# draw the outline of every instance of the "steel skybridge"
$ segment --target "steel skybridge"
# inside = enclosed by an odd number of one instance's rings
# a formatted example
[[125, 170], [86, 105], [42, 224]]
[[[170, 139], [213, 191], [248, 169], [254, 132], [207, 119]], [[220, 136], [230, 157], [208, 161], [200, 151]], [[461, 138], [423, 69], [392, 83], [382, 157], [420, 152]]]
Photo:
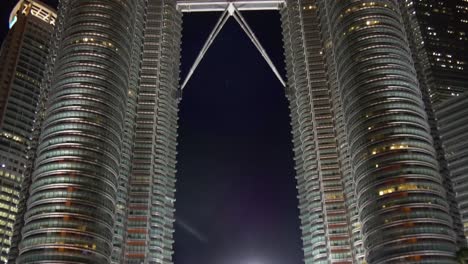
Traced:
[[230, 1], [208, 0], [178, 0], [177, 3], [178, 8], [183, 12], [200, 12], [219, 11], [223, 11], [227, 8], [229, 4], [234, 4], [238, 10], [242, 11], [247, 10], [278, 10], [285, 6], [285, 0], [246, 0]]
[[222, 29], [229, 18], [232, 17], [236, 20], [266, 61], [276, 76], [283, 86], [286, 86], [286, 83], [271, 60], [267, 53], [242, 15], [239, 11], [246, 10], [278, 10], [284, 7], [286, 1], [282, 0], [254, 0], [250, 1], [246, 0], [240, 1], [227, 1], [205, 0], [185, 1], [181, 0], [177, 2], [178, 9], [184, 12], [211, 12], [218, 11], [223, 12], [222, 14], [199, 53], [189, 72], [182, 83], [181, 88], [183, 90], [216, 37]]

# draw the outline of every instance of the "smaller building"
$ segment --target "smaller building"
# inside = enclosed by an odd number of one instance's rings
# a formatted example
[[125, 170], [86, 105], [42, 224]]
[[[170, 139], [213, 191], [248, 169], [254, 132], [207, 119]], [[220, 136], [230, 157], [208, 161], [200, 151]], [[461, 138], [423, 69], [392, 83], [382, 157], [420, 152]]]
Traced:
[[46, 61], [48, 54], [48, 43], [55, 23], [56, 15], [54, 9], [40, 2], [33, 0], [20, 0], [11, 13], [9, 23], [10, 30], [2, 45], [0, 53], [0, 60], [2, 64], [0, 68], [0, 263], [6, 263], [8, 253], [10, 249], [13, 226], [16, 217], [20, 186], [23, 178], [28, 158], [27, 153], [30, 141], [40, 90], [40, 86], [46, 66]]
[[436, 116], [438, 121], [438, 125], [445, 154], [448, 164], [450, 175], [463, 224], [465, 237], [468, 237], [468, 93], [465, 93], [446, 101], [440, 105], [436, 111]]

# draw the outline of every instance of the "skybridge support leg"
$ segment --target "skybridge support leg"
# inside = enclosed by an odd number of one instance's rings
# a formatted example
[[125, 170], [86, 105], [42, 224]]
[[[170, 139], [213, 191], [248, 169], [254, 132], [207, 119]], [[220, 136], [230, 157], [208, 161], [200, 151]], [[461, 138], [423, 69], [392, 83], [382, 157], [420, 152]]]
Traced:
[[232, 4], [231, 4], [234, 9], [234, 11], [232, 15], [236, 20], [251, 40], [268, 64], [278, 79], [284, 87], [286, 87], [286, 83], [281, 76], [278, 71], [274, 64], [261, 44], [246, 21], [243, 17], [239, 10]]
[[284, 87], [286, 87], [286, 83], [281, 76], [265, 50], [240, 12], [232, 2], [227, 7], [223, 13], [209, 36], [200, 52], [191, 68], [187, 76], [181, 86], [181, 90], [183, 90], [196, 69], [214, 40], [221, 30], [225, 24], [229, 17], [233, 16], [261, 54], [272, 70], [275, 75]]
[[191, 68], [182, 85], [181, 86], [181, 90], [183, 90], [186, 85], [193, 74], [209, 48], [220, 31], [225, 24], [227, 20], [230, 16], [228, 12], [228, 8], [226, 8], [226, 9], [221, 16], [209, 36], [200, 52]]

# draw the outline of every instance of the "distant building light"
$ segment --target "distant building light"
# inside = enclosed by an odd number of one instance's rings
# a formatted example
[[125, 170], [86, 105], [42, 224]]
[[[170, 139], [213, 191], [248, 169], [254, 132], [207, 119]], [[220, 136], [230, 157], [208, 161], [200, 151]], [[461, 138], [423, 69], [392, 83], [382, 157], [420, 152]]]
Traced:
[[9, 29], [11, 29], [17, 21], [17, 16], [14, 16], [12, 20], [10, 21], [9, 25]]

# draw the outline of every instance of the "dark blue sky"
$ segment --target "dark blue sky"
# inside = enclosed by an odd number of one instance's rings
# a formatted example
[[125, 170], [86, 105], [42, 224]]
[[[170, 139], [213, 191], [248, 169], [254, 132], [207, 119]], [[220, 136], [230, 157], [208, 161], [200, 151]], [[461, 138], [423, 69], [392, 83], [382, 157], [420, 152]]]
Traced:
[[[294, 172], [294, 168], [288, 107], [283, 88], [257, 50], [232, 17], [213, 44], [185, 89], [180, 107], [176, 209], [175, 264], [302, 264], [302, 256]], [[216, 13], [194, 13], [184, 15], [182, 55], [182, 73], [181, 78], [185, 78], [187, 72], [220, 14]], [[277, 12], [244, 12], [244, 16], [284, 77], [284, 69], [280, 17]], [[8, 0], [1, 3], [1, 40], [7, 29], [7, 15], [15, 1]], [[46, 1], [53, 5], [55, 1]]]
[[[215, 41], [184, 91], [180, 115], [177, 198], [177, 221], [186, 221], [204, 237], [206, 241], [200, 241], [178, 225], [176, 229], [176, 264], [190, 264], [194, 263], [221, 264], [300, 264], [302, 257], [294, 173], [289, 112], [283, 88], [259, 53], [234, 19], [230, 19], [223, 30]], [[257, 36], [284, 76], [284, 70], [280, 15], [276, 12], [253, 12], [243, 14]], [[182, 74], [183, 78], [220, 14], [188, 14], [184, 16]]]

